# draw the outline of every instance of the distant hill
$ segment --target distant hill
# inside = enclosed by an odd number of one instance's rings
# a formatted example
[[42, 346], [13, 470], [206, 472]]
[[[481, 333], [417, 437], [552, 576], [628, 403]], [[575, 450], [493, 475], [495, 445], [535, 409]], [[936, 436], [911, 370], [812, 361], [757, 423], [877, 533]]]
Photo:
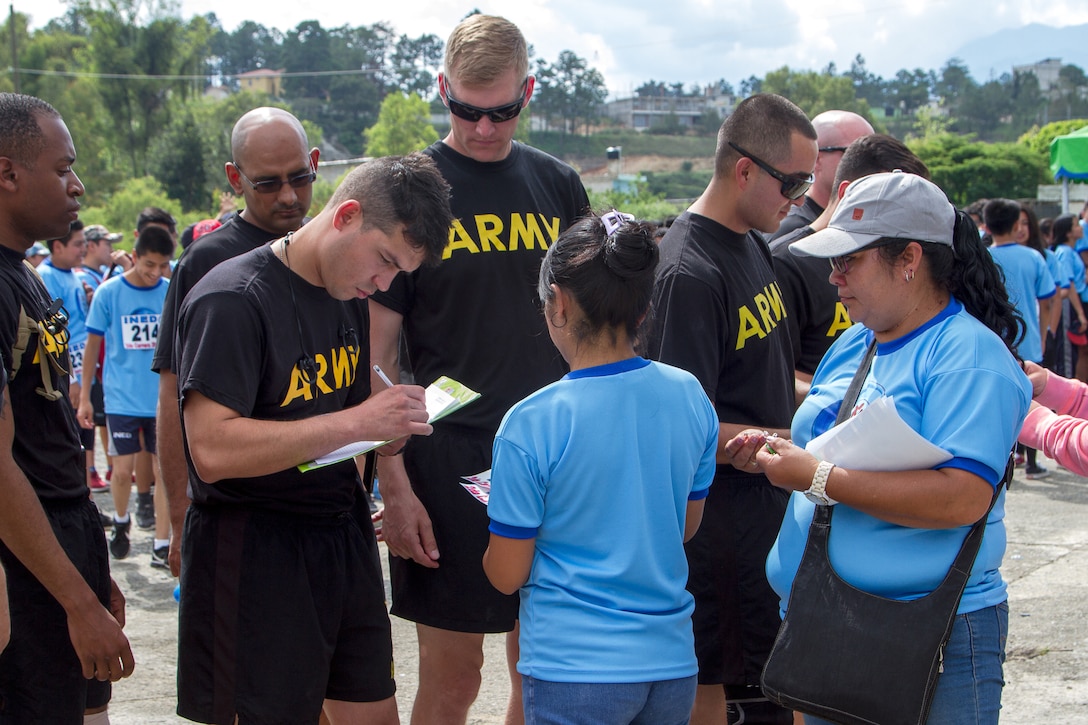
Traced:
[[1031, 24], [1020, 28], [1003, 30], [965, 44], [951, 56], [962, 60], [976, 82], [982, 83], [1012, 71], [1013, 66], [1032, 64], [1050, 58], [1060, 58], [1063, 64], [1077, 65], [1088, 72], [1088, 24], [1059, 28], [1038, 24]]

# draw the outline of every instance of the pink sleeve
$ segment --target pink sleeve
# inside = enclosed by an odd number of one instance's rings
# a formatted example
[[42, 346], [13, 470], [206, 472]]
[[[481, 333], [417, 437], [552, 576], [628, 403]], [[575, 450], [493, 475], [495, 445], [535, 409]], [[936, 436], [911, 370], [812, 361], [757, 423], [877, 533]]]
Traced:
[[[1088, 421], [1068, 415], [1057, 415], [1046, 407], [1036, 406], [1028, 413], [1019, 437], [1020, 443], [1039, 450], [1071, 471], [1079, 475], [1088, 476]], [[1038, 400], [1042, 401], [1042, 395]]]
[[1035, 399], [1040, 404], [1061, 414], [1071, 415], [1078, 418], [1088, 418], [1088, 385], [1078, 380], [1065, 378], [1048, 371], [1047, 381], [1043, 391]]

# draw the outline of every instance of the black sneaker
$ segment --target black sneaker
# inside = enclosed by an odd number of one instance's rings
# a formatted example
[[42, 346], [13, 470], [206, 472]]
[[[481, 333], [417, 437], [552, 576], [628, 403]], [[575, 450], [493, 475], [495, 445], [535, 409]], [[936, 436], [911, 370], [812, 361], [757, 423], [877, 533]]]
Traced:
[[152, 492], [146, 493], [137, 493], [137, 503], [135, 516], [137, 528], [141, 530], [150, 530], [155, 528], [156, 520]]
[[169, 569], [168, 557], [169, 551], [169, 545], [165, 545], [158, 547], [154, 547], [151, 553], [151, 566], [154, 568], [165, 569]]
[[109, 544], [109, 548], [113, 557], [117, 559], [122, 559], [126, 558], [130, 550], [129, 529], [130, 531], [131, 521], [122, 523], [115, 520], [112, 527], [113, 531]]
[[1029, 480], [1038, 480], [1047, 477], [1050, 473], [1048, 469], [1040, 465], [1036, 465], [1032, 466], [1028, 466], [1025, 470], [1025, 477]]

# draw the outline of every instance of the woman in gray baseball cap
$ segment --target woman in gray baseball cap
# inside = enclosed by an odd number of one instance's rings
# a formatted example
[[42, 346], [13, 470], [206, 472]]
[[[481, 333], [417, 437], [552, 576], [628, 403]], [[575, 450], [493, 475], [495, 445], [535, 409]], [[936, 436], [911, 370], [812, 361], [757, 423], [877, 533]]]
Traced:
[[[792, 441], [766, 441], [758, 431], [740, 435], [727, 444], [732, 451], [746, 451], [774, 484], [795, 492], [767, 564], [768, 578], [786, 610], [817, 505], [837, 505], [827, 551], [836, 573], [853, 587], [890, 599], [914, 600], [933, 592], [943, 580], [973, 523], [985, 517], [984, 537], [959, 604], [929, 717], [933, 723], [998, 723], [1008, 616], [1006, 589], [999, 570], [1005, 546], [1003, 472], [1031, 400], [1031, 387], [1013, 351], [1023, 325], [1009, 301], [1000, 272], [981, 242], [973, 221], [954, 208], [940, 188], [916, 175], [897, 172], [867, 176], [849, 185], [828, 227], [790, 246], [792, 254], [829, 258], [829, 277], [855, 324], [834, 343], [814, 374], [811, 391], [792, 420]], [[847, 390], [873, 344], [875, 352], [850, 415], [888, 396], [904, 423], [949, 456], [942, 464], [897, 471], [852, 470], [811, 456], [803, 446], [835, 424]], [[829, 619], [843, 614], [828, 610]]]

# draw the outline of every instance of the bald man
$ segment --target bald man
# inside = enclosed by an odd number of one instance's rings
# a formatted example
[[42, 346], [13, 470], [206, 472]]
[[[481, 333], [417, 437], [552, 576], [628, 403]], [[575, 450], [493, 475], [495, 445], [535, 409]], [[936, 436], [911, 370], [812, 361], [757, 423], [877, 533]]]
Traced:
[[160, 322], [160, 332], [152, 367], [160, 376], [157, 430], [160, 478], [168, 497], [172, 533], [169, 554], [170, 569], [176, 577], [180, 572], [180, 541], [189, 500], [187, 493], [188, 475], [181, 433], [174, 349], [174, 338], [179, 310], [188, 291], [206, 274], [219, 263], [261, 246], [301, 227], [310, 206], [319, 153], [318, 148], [310, 148], [305, 131], [296, 117], [278, 108], [262, 107], [247, 112], [236, 122], [231, 135], [232, 160], [225, 163], [226, 178], [235, 193], [244, 197], [245, 209], [218, 229], [203, 236], [187, 248], [174, 271]]
[[831, 199], [837, 169], [847, 147], [857, 139], [874, 133], [874, 129], [866, 119], [856, 113], [840, 110], [830, 110], [819, 114], [812, 119], [812, 125], [816, 129], [819, 151], [814, 172], [815, 180], [802, 205], [793, 207], [778, 229], [770, 239], [774, 240], [796, 229], [809, 225], [824, 212]]

